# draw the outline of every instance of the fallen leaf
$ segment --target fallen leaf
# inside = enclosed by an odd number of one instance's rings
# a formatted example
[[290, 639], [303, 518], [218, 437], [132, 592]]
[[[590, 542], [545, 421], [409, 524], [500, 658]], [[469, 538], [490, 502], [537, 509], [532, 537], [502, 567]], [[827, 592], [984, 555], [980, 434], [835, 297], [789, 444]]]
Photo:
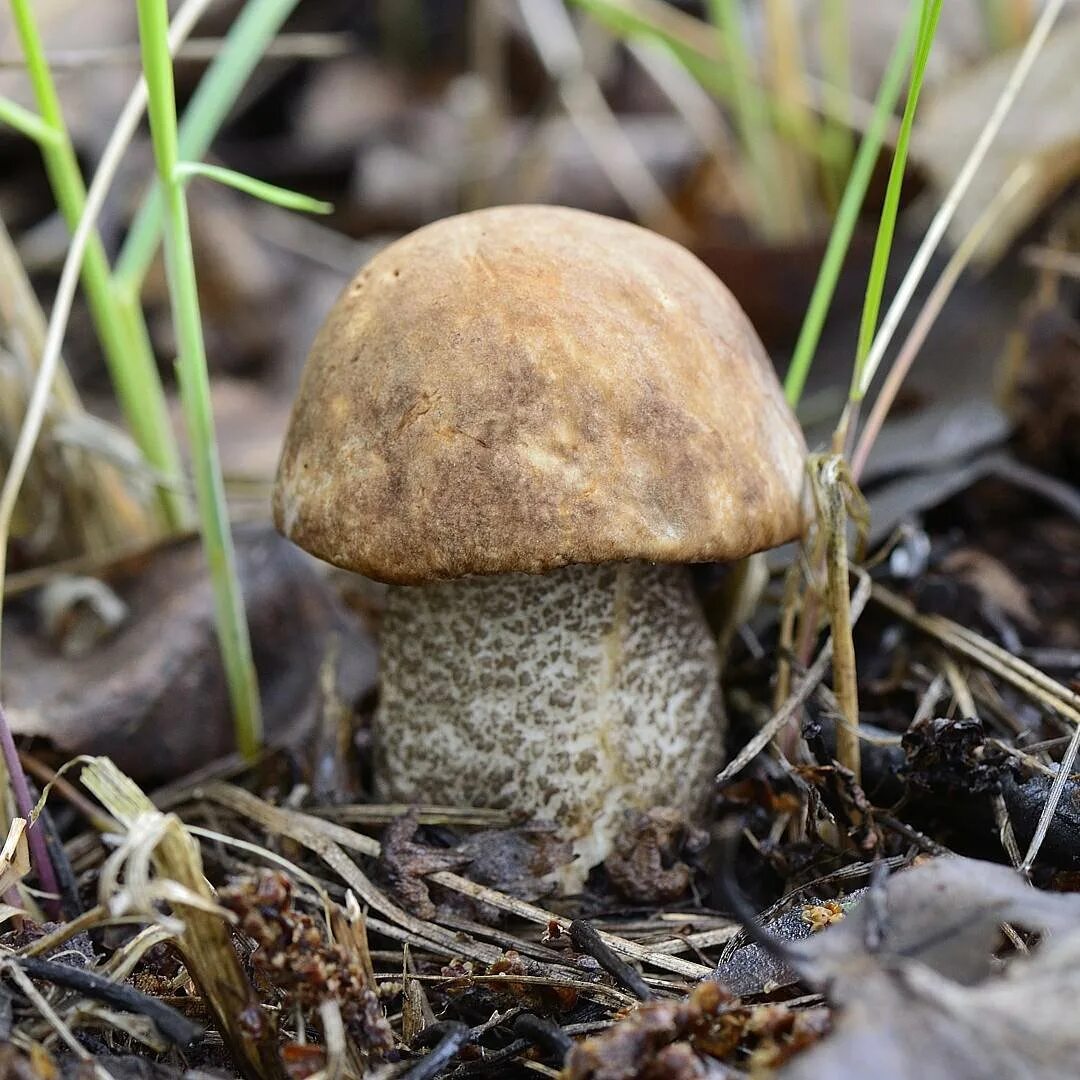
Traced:
[[984, 551], [969, 547], [956, 549], [942, 561], [941, 568], [944, 572], [955, 574], [978, 593], [983, 601], [1028, 629], [1037, 629], [1039, 621], [1027, 590], [1004, 564]]
[[[64, 658], [37, 630], [31, 610], [10, 606], [3, 621], [5, 703], [14, 734], [44, 739], [61, 755], [107, 755], [136, 778], [163, 781], [190, 771], [233, 749], [231, 710], [214, 628], [214, 603], [204, 556], [198, 540], [186, 540], [107, 568], [107, 581], [130, 610], [130, 618], [120, 630], [85, 655]], [[286, 741], [310, 730], [319, 701], [319, 669], [331, 635], [339, 635], [341, 699], [352, 703], [375, 684], [376, 653], [373, 641], [340, 608], [335, 594], [308, 557], [264, 526], [240, 526], [234, 531], [240, 582], [246, 605], [269, 740]]]
[[[1073, 1021], [1073, 1004], [1080, 989], [1080, 896], [1040, 892], [1009, 867], [958, 857], [945, 857], [928, 861], [872, 887], [845, 919], [792, 949], [793, 961], [807, 982], [823, 990], [837, 1009], [833, 1034], [786, 1067], [780, 1074], [786, 1080], [863, 1077], [871, 1060], [876, 1080], [986, 1080], [1003, 1076], [1039, 1080], [1074, 1075], [1080, 1049], [1080, 1034]], [[1001, 922], [1052, 936], [1028, 958], [1012, 960], [1002, 976], [993, 952], [1001, 940]]]

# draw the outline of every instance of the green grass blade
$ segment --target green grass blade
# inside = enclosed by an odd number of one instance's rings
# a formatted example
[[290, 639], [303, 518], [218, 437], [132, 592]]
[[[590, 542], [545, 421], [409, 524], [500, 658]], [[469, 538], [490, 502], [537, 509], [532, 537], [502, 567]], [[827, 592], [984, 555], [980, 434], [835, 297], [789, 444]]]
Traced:
[[[202, 160], [262, 55], [299, 0], [249, 0], [228, 31], [223, 46], [207, 70], [187, 105], [178, 133], [178, 156], [186, 161]], [[164, 202], [160, 183], [155, 183], [135, 218], [118, 258], [116, 275], [118, 284], [129, 296], [137, 296], [160, 242]]]
[[199, 176], [235, 189], [263, 201], [286, 209], [316, 214], [330, 214], [333, 210], [333, 204], [275, 185], [260, 180], [240, 172], [223, 167], [196, 162], [181, 162], [176, 169], [176, 174], [182, 181]]
[[888, 264], [898, 213], [901, 190], [906, 169], [911, 133], [926, 67], [942, 5], [942, 0], [921, 0], [919, 32], [905, 106], [881, 215], [866, 292], [849, 397], [853, 402], [861, 400], [865, 392], [862, 382], [863, 369], [876, 331]]
[[786, 235], [790, 231], [791, 209], [783, 195], [773, 131], [763, 93], [751, 77], [752, 66], [746, 43], [739, 0], [709, 0], [708, 9], [712, 21], [722, 40], [731, 76], [733, 89], [733, 105], [736, 125], [754, 176], [754, 186], [760, 202], [758, 224], [766, 236]]
[[178, 345], [177, 373], [183, 410], [189, 434], [201, 531], [215, 599], [216, 627], [232, 705], [238, 748], [248, 757], [256, 755], [262, 740], [261, 709], [249, 633], [237, 575], [235, 551], [229, 526], [223, 479], [213, 424], [210, 389], [184, 185], [178, 173], [178, 144], [172, 64], [167, 45], [168, 14], [165, 0], [138, 0], [137, 6], [143, 66], [148, 89], [150, 127], [156, 165], [163, 192], [166, 271]]
[[850, 128], [851, 76], [848, 0], [824, 0], [821, 15], [821, 44], [822, 64], [826, 82], [822, 91], [832, 106], [823, 122], [822, 133], [822, 148], [824, 160], [824, 184], [832, 206], [838, 205], [840, 194], [844, 188], [854, 154], [854, 139]]
[[[170, 478], [181, 474], [179, 449], [173, 436], [164, 391], [139, 311], [134, 312], [142, 331], [137, 337], [124, 332], [132, 320], [122, 312], [111, 282], [111, 271], [103, 244], [96, 230], [86, 246], [81, 278], [96, 332], [125, 421], [138, 447], [153, 469]], [[11, 9], [40, 119], [55, 135], [40, 146], [53, 196], [69, 229], [74, 233], [86, 205], [86, 188], [70, 138], [29, 0], [11, 0]], [[186, 501], [177, 490], [162, 487], [158, 493], [166, 524], [179, 529], [186, 520]]]
[[800, 401], [839, 277], [882, 144], [889, 119], [900, 97], [909, 59], [916, 44], [921, 21], [918, 8], [913, 5], [895, 46], [878, 90], [870, 123], [861, 141], [845, 187], [815, 285], [785, 379], [784, 389], [787, 399], [794, 407]]
[[55, 146], [62, 137], [56, 130], [34, 113], [8, 98], [0, 97], [0, 122], [10, 127], [42, 148]]
[[[571, 0], [615, 36], [625, 40], [641, 39], [665, 46], [708, 92], [730, 107], [735, 103], [735, 85], [725, 52], [712, 27], [679, 10], [653, 0], [639, 0], [633, 9], [626, 6], [626, 0]], [[807, 141], [800, 119], [800, 108], [776, 99], [767, 86], [749, 72], [749, 85], [777, 131], [811, 156], [824, 159], [827, 151], [820, 140]], [[661, 11], [666, 15], [662, 23], [658, 18]]]

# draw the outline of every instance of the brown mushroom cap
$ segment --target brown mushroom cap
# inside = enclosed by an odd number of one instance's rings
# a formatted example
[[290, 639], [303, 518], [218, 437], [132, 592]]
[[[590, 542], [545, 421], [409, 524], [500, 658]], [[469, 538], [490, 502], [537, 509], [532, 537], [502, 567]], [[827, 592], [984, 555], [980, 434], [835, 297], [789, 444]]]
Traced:
[[571, 563], [728, 561], [778, 545], [801, 534], [804, 440], [758, 337], [727, 288], [684, 247], [635, 225], [576, 210], [542, 206], [509, 206], [449, 217], [406, 236], [377, 255], [349, 285], [329, 315], [312, 347], [284, 447], [274, 497], [275, 522], [292, 541], [326, 561], [386, 582], [413, 583], [476, 574], [540, 572]]

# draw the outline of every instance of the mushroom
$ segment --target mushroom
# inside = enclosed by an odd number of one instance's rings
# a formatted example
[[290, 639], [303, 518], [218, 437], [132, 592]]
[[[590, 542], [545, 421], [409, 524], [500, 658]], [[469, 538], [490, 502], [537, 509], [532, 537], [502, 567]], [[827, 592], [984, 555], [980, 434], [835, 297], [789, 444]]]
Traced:
[[553, 822], [578, 855], [562, 882], [571, 890], [608, 854], [623, 810], [669, 806], [695, 816], [708, 802], [724, 748], [717, 648], [695, 595], [686, 563], [735, 560], [793, 539], [802, 530], [805, 443], [763, 347], [731, 293], [701, 262], [678, 244], [635, 225], [568, 208], [512, 205], [446, 218], [402, 238], [378, 254], [347, 287], [315, 338], [293, 411], [273, 496], [276, 526], [319, 559], [390, 584], [381, 634], [380, 699], [375, 717], [377, 794], [388, 799], [513, 808]]

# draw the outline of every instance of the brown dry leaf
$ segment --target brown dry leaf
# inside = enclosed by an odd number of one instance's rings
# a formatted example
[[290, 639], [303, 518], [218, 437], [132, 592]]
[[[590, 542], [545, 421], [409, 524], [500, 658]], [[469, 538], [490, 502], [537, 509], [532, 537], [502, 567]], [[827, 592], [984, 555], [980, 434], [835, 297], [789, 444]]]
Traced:
[[418, 826], [417, 812], [411, 811], [395, 819], [383, 832], [380, 862], [395, 894], [412, 914], [425, 919], [433, 918], [436, 912], [424, 878], [434, 872], [459, 869], [469, 861], [468, 857], [452, 850], [433, 848], [413, 840]]
[[1076, 1075], [1076, 1063], [1080, 1058], [1080, 1032], [1075, 1023], [1074, 1004], [1080, 991], [1080, 933], [1074, 931], [1041, 947], [1031, 958], [1014, 960], [1005, 975], [968, 987], [913, 962], [889, 971], [883, 967], [861, 978], [859, 988], [841, 1012], [834, 1034], [780, 1072], [784, 1080], [810, 1080], [826, 1076], [838, 1080], [864, 1077], [870, 1060], [877, 1080], [1049, 1080]]
[[[131, 610], [130, 622], [92, 651], [76, 658], [64, 657], [39, 633], [30, 612], [10, 607], [3, 621], [5, 702], [15, 734], [43, 738], [65, 757], [81, 753], [108, 755], [137, 779], [169, 780], [232, 750], [233, 736], [227, 690], [214, 631], [213, 599], [203, 553], [197, 540], [189, 539], [111, 567], [108, 581]], [[242, 526], [235, 530], [240, 581], [247, 608], [269, 739], [282, 741], [310, 730], [320, 700], [318, 671], [331, 636], [337, 634], [341, 661], [338, 677], [343, 700], [352, 702], [375, 684], [375, 646], [354, 621], [343, 615], [332, 592], [307, 557], [263, 526]]]
[[611, 883], [625, 897], [634, 902], [660, 903], [673, 901], [685, 893], [691, 884], [691, 870], [678, 857], [684, 846], [692, 851], [701, 851], [708, 842], [708, 835], [693, 826], [682, 813], [668, 807], [657, 807], [645, 812], [634, 810], [624, 812], [622, 828], [615, 839], [613, 850], [604, 865]]
[[469, 863], [469, 878], [524, 900], [535, 900], [555, 892], [558, 882], [556, 871], [570, 863], [574, 857], [572, 846], [559, 838], [553, 827], [545, 824], [530, 823], [506, 829], [481, 830], [468, 836], [455, 848]]
[[941, 569], [947, 573], [955, 574], [978, 593], [984, 603], [991, 605], [1002, 613], [1028, 629], [1035, 629], [1040, 624], [1027, 590], [1007, 567], [997, 559], [985, 552], [972, 548], [960, 548], [950, 553], [942, 562]]
[[797, 954], [802, 975], [816, 985], [827, 986], [835, 1001], [858, 996], [861, 973], [897, 963], [916, 962], [965, 985], [973, 985], [988, 977], [993, 969], [993, 951], [1000, 939], [999, 925], [1004, 921], [1041, 933], [1065, 932], [1080, 923], [1080, 895], [1053, 894], [1034, 889], [1008, 866], [955, 856], [947, 856], [926, 861], [871, 888], [864, 899], [843, 920], [799, 945]]
[[[1077, 58], [1080, 54], [1080, 19], [1062, 24], [1051, 34], [957, 211], [950, 230], [955, 243], [967, 234], [995, 194], [1000, 190], [1018, 165], [1027, 161], [1033, 168], [1033, 178], [1002, 212], [982, 247], [981, 258], [989, 262], [999, 257], [1022, 228], [1080, 171], [1080, 80], [1076, 76]], [[958, 174], [1016, 64], [1015, 50], [997, 55], [929, 95], [913, 135], [912, 154], [927, 170], [938, 191], [945, 192]]]

